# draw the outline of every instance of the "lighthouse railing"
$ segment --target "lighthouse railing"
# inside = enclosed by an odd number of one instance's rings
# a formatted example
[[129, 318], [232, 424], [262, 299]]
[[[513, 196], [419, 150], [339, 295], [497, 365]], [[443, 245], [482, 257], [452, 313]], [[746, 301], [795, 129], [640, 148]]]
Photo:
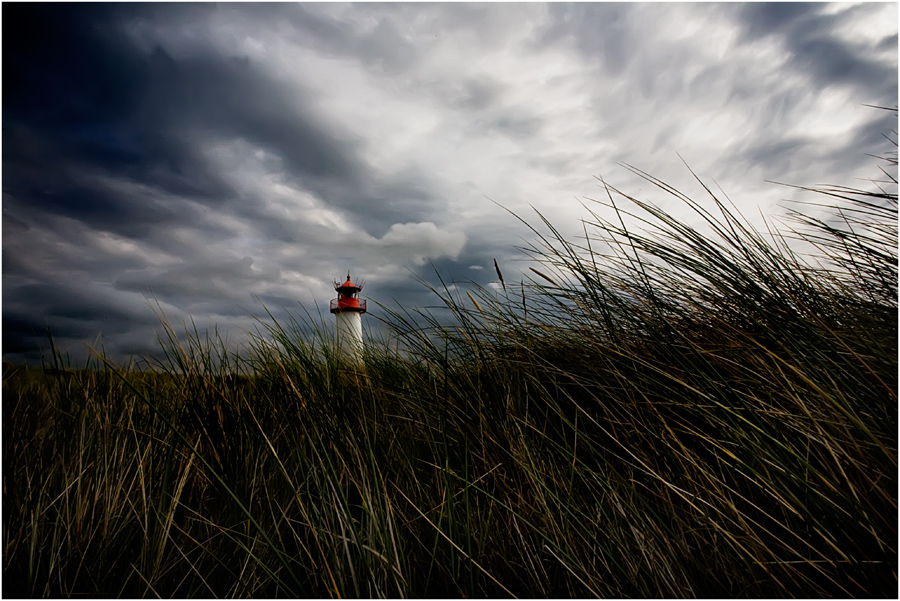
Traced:
[[360, 299], [352, 299], [359, 301], [356, 303], [350, 304], [345, 301], [344, 305], [339, 304], [341, 299], [334, 298], [330, 300], [330, 311], [332, 312], [341, 309], [358, 310], [362, 312], [366, 312], [366, 300]]

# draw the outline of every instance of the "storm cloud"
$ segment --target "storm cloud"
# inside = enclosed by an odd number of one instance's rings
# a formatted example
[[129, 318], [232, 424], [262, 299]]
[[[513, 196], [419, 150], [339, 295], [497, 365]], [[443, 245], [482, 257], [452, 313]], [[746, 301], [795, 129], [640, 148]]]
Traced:
[[237, 338], [255, 327], [254, 316], [303, 308], [325, 312], [334, 280], [351, 273], [366, 280], [369, 299], [415, 308], [431, 302], [417, 278], [436, 283], [435, 268], [449, 281], [492, 282], [496, 257], [509, 281], [519, 281], [526, 264], [514, 248], [530, 235], [505, 209], [531, 219], [536, 208], [568, 234], [577, 235], [584, 210], [577, 199], [598, 194], [596, 175], [642, 197], [651, 190], [618, 164], [632, 164], [692, 193], [697, 188], [681, 159], [703, 178], [713, 178], [746, 213], [777, 216], [793, 191], [765, 183], [772, 180], [802, 185], [851, 184], [879, 175], [871, 155], [884, 153], [884, 135], [896, 130], [896, 114], [868, 107], [897, 105], [897, 4], [63, 4], [3, 4], [3, 353], [6, 360], [40, 362], [48, 331], [79, 360], [88, 344], [101, 344], [114, 359], [155, 352], [160, 310], [170, 319], [234, 332]]

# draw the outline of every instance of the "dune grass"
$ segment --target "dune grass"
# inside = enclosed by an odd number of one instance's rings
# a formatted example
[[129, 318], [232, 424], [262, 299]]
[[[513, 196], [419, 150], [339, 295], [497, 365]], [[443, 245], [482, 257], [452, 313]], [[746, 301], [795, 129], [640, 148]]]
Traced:
[[[699, 202], [636, 170], [706, 224], [703, 232], [659, 207], [606, 186], [606, 197], [588, 203], [583, 239], [567, 240], [542, 216], [534, 228], [532, 281], [508, 283], [497, 265], [501, 289], [436, 287], [433, 291], [453, 319], [380, 307], [391, 336], [368, 345], [362, 370], [340, 363], [328, 324], [304, 314], [281, 322], [269, 315], [242, 356], [232, 354], [220, 337], [163, 325], [164, 360], [142, 371], [112, 365], [100, 356], [88, 369], [68, 370], [57, 362], [43, 370], [3, 367], [3, 596], [632, 597], [834, 596], [897, 597], [897, 193], [893, 177], [882, 190], [816, 189], [833, 211], [825, 218], [797, 209], [793, 228], [760, 232], [715, 193]], [[818, 249], [811, 258], [791, 251], [795, 237]]]

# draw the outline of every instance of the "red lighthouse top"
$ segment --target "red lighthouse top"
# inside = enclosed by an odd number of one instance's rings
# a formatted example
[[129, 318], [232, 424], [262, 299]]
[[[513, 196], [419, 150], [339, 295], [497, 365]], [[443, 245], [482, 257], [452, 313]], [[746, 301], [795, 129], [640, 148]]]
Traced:
[[346, 280], [343, 284], [334, 283], [335, 290], [339, 293], [338, 299], [332, 299], [330, 303], [330, 313], [338, 313], [344, 311], [352, 311], [362, 313], [366, 313], [366, 301], [358, 299], [358, 294], [363, 287], [363, 283], [357, 284], [351, 281], [349, 271]]

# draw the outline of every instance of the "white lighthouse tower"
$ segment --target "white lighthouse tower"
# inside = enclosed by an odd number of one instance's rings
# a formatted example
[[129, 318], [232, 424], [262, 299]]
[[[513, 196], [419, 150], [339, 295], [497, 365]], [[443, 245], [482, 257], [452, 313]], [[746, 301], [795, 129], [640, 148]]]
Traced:
[[350, 362], [357, 364], [361, 363], [363, 346], [361, 315], [366, 312], [366, 301], [359, 299], [358, 295], [364, 284], [356, 284], [351, 281], [349, 271], [346, 281], [342, 284], [334, 283], [335, 289], [338, 293], [338, 298], [330, 300], [330, 312], [336, 315], [336, 338], [339, 350], [344, 358]]

